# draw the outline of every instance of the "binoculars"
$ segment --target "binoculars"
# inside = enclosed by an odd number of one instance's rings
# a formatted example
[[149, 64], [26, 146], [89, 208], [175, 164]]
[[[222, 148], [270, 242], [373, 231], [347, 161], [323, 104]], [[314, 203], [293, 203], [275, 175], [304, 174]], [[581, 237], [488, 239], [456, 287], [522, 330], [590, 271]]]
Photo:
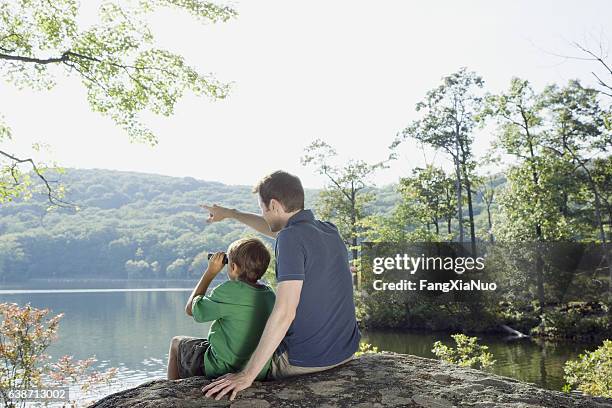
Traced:
[[[228, 259], [227, 254], [224, 254], [222, 264], [226, 265], [227, 263], [228, 265]], [[215, 253], [209, 253], [207, 257], [208, 260], [210, 260], [214, 254]]]

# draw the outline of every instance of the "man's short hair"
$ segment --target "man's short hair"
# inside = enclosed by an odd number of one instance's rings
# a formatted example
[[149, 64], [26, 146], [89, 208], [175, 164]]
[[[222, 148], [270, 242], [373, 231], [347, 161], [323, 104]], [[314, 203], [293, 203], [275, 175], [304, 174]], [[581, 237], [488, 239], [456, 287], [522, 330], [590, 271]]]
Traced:
[[300, 179], [292, 174], [278, 170], [266, 176], [258, 182], [253, 189], [253, 193], [259, 193], [262, 202], [268, 207], [272, 198], [280, 202], [286, 212], [292, 212], [298, 210], [304, 209], [304, 191]]
[[244, 238], [233, 242], [228, 249], [228, 254], [229, 262], [235, 263], [238, 267], [240, 271], [240, 278], [249, 282], [255, 283], [261, 278], [266, 271], [269, 265], [271, 257], [268, 250], [262, 241], [256, 238]]

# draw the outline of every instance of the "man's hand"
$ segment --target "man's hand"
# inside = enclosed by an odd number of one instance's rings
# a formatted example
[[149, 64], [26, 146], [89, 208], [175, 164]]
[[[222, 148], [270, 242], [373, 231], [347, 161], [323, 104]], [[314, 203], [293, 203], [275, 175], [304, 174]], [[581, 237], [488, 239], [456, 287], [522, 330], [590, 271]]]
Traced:
[[211, 206], [204, 204], [200, 205], [204, 209], [209, 211], [209, 216], [206, 221], [209, 223], [220, 221], [227, 218], [230, 218], [230, 209], [214, 204]]
[[206, 272], [210, 273], [212, 276], [216, 276], [223, 268], [224, 266], [223, 261], [225, 254], [224, 252], [216, 252], [210, 259], [208, 262], [208, 266]]
[[225, 395], [231, 392], [229, 396], [230, 401], [234, 400], [238, 392], [243, 390], [251, 386], [255, 378], [243, 372], [227, 374], [220, 377], [202, 388], [202, 391], [206, 397], [213, 397], [216, 393], [215, 400], [220, 400]]

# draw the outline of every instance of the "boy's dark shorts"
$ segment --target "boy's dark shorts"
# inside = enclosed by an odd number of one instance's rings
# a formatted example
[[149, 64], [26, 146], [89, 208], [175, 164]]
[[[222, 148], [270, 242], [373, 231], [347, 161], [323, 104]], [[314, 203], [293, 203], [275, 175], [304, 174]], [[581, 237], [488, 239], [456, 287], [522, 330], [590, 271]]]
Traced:
[[180, 378], [186, 378], [196, 376], [205, 376], [204, 363], [204, 355], [210, 344], [207, 339], [185, 336], [179, 336], [177, 351], [177, 363], [179, 375]]

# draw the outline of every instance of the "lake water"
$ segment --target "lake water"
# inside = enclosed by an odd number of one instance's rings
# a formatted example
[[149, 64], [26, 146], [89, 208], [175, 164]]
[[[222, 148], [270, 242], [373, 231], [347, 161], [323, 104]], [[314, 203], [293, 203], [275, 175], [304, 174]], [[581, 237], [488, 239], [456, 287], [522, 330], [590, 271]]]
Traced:
[[[176, 335], [206, 336], [209, 325], [196, 323], [184, 313], [185, 303], [193, 286], [194, 281], [139, 282], [135, 281], [67, 281], [63, 281], [30, 283], [25, 287], [3, 285], [0, 289], [0, 302], [30, 303], [34, 307], [51, 309], [53, 314], [65, 313], [60, 325], [58, 340], [47, 351], [55, 358], [67, 354], [72, 355], [77, 359], [84, 359], [96, 355], [98, 368], [118, 367], [119, 372], [115, 383], [98, 391], [98, 396], [139, 384], [149, 379], [165, 378], [169, 340]], [[480, 336], [481, 344], [488, 345], [496, 361], [493, 372], [536, 384], [545, 388], [559, 390], [563, 384], [563, 365], [567, 360], [576, 358], [579, 353], [596, 348], [597, 344], [555, 343], [545, 342], [528, 339], [508, 341], [502, 337]], [[363, 340], [383, 350], [434, 358], [431, 349], [437, 339], [452, 345], [450, 335], [446, 333], [405, 333], [370, 331], [363, 333]]]

